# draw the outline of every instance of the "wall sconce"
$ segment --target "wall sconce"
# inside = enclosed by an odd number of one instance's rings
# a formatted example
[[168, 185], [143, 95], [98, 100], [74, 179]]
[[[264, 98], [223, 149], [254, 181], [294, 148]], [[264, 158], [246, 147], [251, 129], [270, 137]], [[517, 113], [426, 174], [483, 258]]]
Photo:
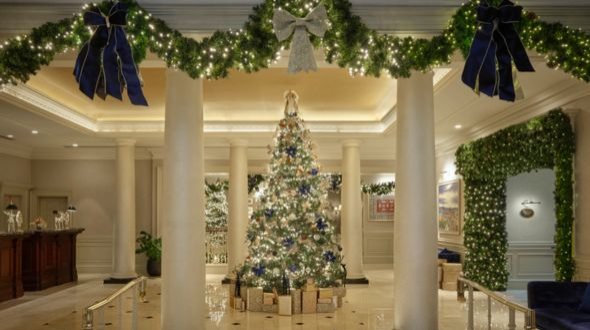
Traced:
[[533, 217], [535, 213], [534, 210], [529, 207], [531, 205], [541, 204], [541, 202], [537, 201], [528, 200], [524, 200], [521, 204], [523, 207], [521, 211], [520, 212], [520, 216], [524, 218], [531, 218]]

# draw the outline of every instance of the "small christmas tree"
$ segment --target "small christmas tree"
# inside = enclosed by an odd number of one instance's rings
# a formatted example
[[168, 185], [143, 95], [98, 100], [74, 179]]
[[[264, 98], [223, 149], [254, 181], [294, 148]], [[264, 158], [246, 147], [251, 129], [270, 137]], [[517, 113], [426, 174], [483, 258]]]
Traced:
[[262, 187], [260, 200], [251, 217], [247, 233], [247, 241], [249, 245], [249, 255], [246, 259], [243, 271], [245, 280], [248, 286], [262, 287], [267, 291], [284, 286], [285, 276], [289, 279], [293, 287], [300, 288], [310, 279], [314, 279], [316, 284], [321, 287], [339, 286], [343, 274], [341, 248], [336, 240], [333, 223], [329, 216], [327, 195], [329, 183], [319, 175], [319, 166], [312, 151], [309, 130], [305, 128], [303, 120], [298, 116], [297, 97], [295, 93], [289, 91], [286, 95], [285, 117], [279, 121], [274, 140], [274, 148], [268, 148], [271, 155], [268, 175]]
[[206, 238], [207, 250], [206, 263], [227, 263], [226, 240], [227, 228], [228, 206], [226, 194], [228, 186], [228, 182], [219, 180], [214, 183], [205, 183], [206, 207], [205, 206], [206, 227]]

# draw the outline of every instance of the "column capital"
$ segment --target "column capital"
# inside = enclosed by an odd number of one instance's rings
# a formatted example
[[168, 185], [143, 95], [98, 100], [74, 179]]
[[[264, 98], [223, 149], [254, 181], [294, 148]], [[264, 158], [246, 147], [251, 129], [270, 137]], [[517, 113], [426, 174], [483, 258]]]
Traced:
[[230, 147], [247, 147], [248, 145], [248, 141], [245, 139], [229, 139]]
[[135, 146], [136, 142], [136, 140], [132, 139], [117, 139], [116, 142], [117, 142], [117, 146]]
[[342, 141], [342, 145], [344, 148], [357, 147], [357, 148], [361, 146], [362, 141], [357, 139], [348, 139]]

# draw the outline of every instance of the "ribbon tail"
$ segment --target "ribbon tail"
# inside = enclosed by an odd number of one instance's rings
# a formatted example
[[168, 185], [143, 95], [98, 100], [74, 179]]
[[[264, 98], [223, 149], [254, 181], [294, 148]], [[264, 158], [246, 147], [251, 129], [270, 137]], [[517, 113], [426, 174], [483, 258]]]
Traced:
[[525, 72], [533, 72], [535, 71], [531, 63], [525, 48], [517, 32], [512, 24], [504, 24], [500, 27], [500, 31], [509, 52], [511, 56], [518, 71]]
[[114, 32], [116, 35], [116, 50], [120, 60], [120, 66], [122, 75], [127, 89], [127, 93], [132, 104], [148, 106], [147, 101], [142, 91], [141, 84], [137, 68], [134, 62], [131, 49], [124, 32], [122, 28], [117, 27]]
[[75, 81], [79, 83], [81, 74], [85, 60], [89, 50], [89, 44], [87, 41], [83, 46], [80, 52], [77, 57], [74, 68], [73, 73], [75, 77]]
[[84, 55], [84, 53], [79, 54], [85, 57], [80, 59], [79, 74], [78, 76], [79, 88], [85, 95], [92, 99], [93, 99], [99, 83], [99, 79], [101, 75], [101, 65], [100, 61], [102, 44], [101, 39], [105, 31], [100, 26], [87, 44], [87, 51]]
[[495, 37], [498, 41], [497, 57], [499, 69], [499, 83], [498, 90], [500, 99], [513, 102], [516, 98], [516, 95], [513, 78], [512, 58], [507, 45], [506, 41], [502, 35], [497, 31]]
[[295, 29], [292, 41], [288, 69], [289, 73], [296, 73], [300, 71], [317, 71], [317, 66], [313, 51], [313, 47], [307, 34], [305, 27], [301, 26], [295, 27]]
[[107, 44], [103, 51], [103, 63], [105, 91], [106, 95], [110, 95], [122, 101], [122, 87], [119, 78], [119, 67], [116, 49], [117, 41], [117, 37], [114, 31], [115, 28], [110, 28]]
[[492, 38], [491, 26], [476, 32], [462, 75], [462, 81], [477, 93], [483, 92], [485, 95], [493, 96], [496, 89], [496, 66], [495, 59], [496, 45]]

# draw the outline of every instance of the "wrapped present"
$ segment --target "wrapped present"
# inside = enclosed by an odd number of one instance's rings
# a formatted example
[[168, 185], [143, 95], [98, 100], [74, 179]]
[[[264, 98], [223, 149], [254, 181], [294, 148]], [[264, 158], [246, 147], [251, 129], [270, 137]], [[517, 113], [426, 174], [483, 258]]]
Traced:
[[257, 312], [261, 312], [262, 311], [263, 303], [263, 289], [261, 288], [248, 288], [247, 293], [247, 307], [249, 311]]
[[338, 298], [340, 297], [334, 296], [332, 298], [332, 303], [335, 309], [338, 308]]
[[247, 292], [248, 288], [244, 286], [243, 285], [240, 289], [240, 296], [244, 305], [244, 310], [246, 309], [247, 301]]
[[233, 300], [233, 302], [232, 307], [237, 310], [241, 310], [240, 311], [244, 309], [244, 301], [239, 297], [235, 297]]
[[278, 305], [276, 304], [272, 304], [274, 305], [262, 305], [262, 312], [271, 313], [277, 313], [278, 311]]
[[297, 289], [291, 289], [292, 312], [294, 314], [301, 314], [302, 312], [302, 295], [301, 290]]
[[303, 287], [303, 291], [317, 291], [317, 287], [316, 287], [314, 279], [310, 279], [312, 278], [308, 279], [305, 285]]
[[332, 313], [336, 310], [335, 309], [334, 305], [330, 302], [331, 303], [318, 303], [316, 307], [316, 312], [319, 313]]
[[332, 288], [333, 292], [333, 295], [336, 296], [341, 297], [345, 297], [346, 295], [346, 288], [343, 286], [338, 287]]
[[333, 288], [320, 288], [319, 291], [319, 298], [322, 298], [331, 299], [333, 295], [334, 297], [334, 292]]
[[332, 298], [318, 298], [318, 304], [327, 304], [332, 303]]
[[270, 305], [274, 304], [274, 297], [275, 297], [274, 293], [263, 293], [263, 304], [266, 305]]
[[337, 299], [337, 307], [339, 307], [339, 308], [343, 306], [343, 297], [338, 297], [340, 296], [336, 297]]
[[459, 277], [462, 270], [462, 265], [455, 263], [444, 263], [442, 266], [442, 290], [457, 291], [457, 281]]
[[302, 294], [302, 312], [303, 314], [307, 314], [316, 313], [317, 299], [317, 291], [303, 291]]
[[292, 307], [292, 296], [288, 295], [290, 296], [279, 296], [278, 299], [278, 314], [281, 315], [291, 315], [293, 314]]
[[457, 289], [457, 282], [443, 282], [442, 285], [442, 290], [449, 291], [456, 291]]

